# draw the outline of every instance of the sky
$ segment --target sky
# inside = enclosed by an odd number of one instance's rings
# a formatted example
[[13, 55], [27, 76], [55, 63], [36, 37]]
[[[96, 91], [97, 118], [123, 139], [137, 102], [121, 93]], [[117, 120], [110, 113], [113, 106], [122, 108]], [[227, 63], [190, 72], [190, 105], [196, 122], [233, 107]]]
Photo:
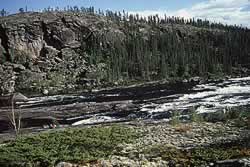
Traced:
[[6, 10], [11, 13], [17, 12], [19, 8], [23, 7], [24, 9], [27, 5], [28, 10], [32, 10], [36, 11], [40, 9], [43, 9], [49, 6], [51, 7], [55, 7], [57, 6], [61, 8], [68, 6], [84, 6], [86, 7], [93, 6], [97, 9], [99, 8], [104, 10], [108, 9], [116, 11], [120, 11], [124, 10], [130, 13], [138, 13], [143, 16], [155, 14], [162, 16], [166, 14], [170, 16], [178, 16], [188, 18], [200, 18], [223, 23], [226, 24], [235, 24], [250, 27], [250, 0], [0, 0], [0, 9], [4, 8]]

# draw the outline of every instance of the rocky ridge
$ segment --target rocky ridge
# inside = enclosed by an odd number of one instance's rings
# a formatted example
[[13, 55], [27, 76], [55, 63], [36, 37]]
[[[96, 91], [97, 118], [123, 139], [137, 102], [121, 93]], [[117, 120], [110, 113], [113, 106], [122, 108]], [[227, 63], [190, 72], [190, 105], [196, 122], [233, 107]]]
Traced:
[[[122, 41], [129, 35], [122, 24], [117, 23], [104, 16], [93, 14], [66, 12], [47, 12], [43, 13], [31, 12], [26, 13], [21, 13], [0, 18], [0, 72], [1, 94], [16, 91], [20, 91], [27, 94], [45, 93], [56, 94], [71, 90], [90, 89], [97, 86], [104, 87], [111, 83], [101, 82], [105, 76], [104, 74], [108, 69], [106, 61], [94, 64], [89, 61], [90, 55], [88, 50], [91, 40], [97, 38], [105, 38], [105, 43], [99, 43], [100, 47], [103, 48], [102, 52], [105, 53], [110, 46], [110, 44], [118, 39]], [[191, 39], [195, 42], [202, 32], [208, 39], [212, 36], [218, 37], [225, 31], [218, 29], [199, 28], [190, 25], [172, 24], [165, 24], [158, 27], [161, 32], [171, 32], [176, 38]], [[153, 34], [156, 33], [157, 28], [147, 24], [139, 24], [139, 32], [141, 36], [146, 36], [149, 32]], [[112, 84], [118, 84], [123, 81], [118, 81]], [[236, 73], [241, 73], [241, 70]]]
[[[0, 41], [1, 63], [0, 70], [1, 74], [6, 72], [10, 75], [7, 77], [1, 78], [2, 83], [2, 91], [13, 91], [11, 87], [15, 87], [17, 90], [34, 89], [40, 89], [43, 87], [56, 87], [60, 90], [66, 87], [71, 89], [76, 83], [76, 77], [78, 77], [87, 71], [91, 73], [91, 67], [87, 66], [86, 62], [87, 56], [84, 48], [90, 36], [98, 34], [102, 31], [110, 31], [113, 35], [112, 27], [108, 28], [108, 22], [106, 18], [89, 15], [85, 15], [79, 16], [75, 14], [65, 13], [26, 13], [24, 14], [18, 14], [2, 18], [0, 18]], [[15, 82], [15, 86], [10, 84], [10, 81]], [[80, 50], [81, 46], [83, 48], [82, 53]]]

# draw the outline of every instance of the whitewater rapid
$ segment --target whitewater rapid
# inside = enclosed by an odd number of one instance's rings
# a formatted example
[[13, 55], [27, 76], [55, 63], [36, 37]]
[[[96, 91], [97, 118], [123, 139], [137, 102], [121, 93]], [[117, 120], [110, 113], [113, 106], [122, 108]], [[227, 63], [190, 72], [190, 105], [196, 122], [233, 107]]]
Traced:
[[233, 78], [222, 81], [211, 81], [204, 84], [186, 83], [160, 85], [156, 85], [145, 87], [141, 86], [128, 88], [116, 89], [106, 91], [102, 91], [88, 94], [74, 95], [61, 95], [37, 97], [29, 98], [29, 101], [24, 103], [20, 102], [20, 107], [29, 114], [38, 115], [42, 113], [43, 115], [58, 114], [64, 123], [74, 126], [83, 125], [109, 123], [122, 121], [150, 120], [148, 121], [161, 120], [170, 120], [172, 112], [181, 111], [185, 116], [185, 111], [195, 111], [198, 113], [209, 113], [241, 106], [250, 106], [250, 77], [246, 77], [244, 78]]
[[222, 109], [240, 106], [245, 106], [250, 104], [250, 77], [243, 78], [233, 78], [219, 83], [213, 82], [215, 83], [200, 84], [191, 89], [195, 92], [194, 93], [173, 95], [169, 96], [169, 101], [162, 104], [153, 103], [142, 105], [140, 111], [152, 113], [171, 111], [178, 110], [191, 109], [195, 110], [199, 113], [214, 112]]

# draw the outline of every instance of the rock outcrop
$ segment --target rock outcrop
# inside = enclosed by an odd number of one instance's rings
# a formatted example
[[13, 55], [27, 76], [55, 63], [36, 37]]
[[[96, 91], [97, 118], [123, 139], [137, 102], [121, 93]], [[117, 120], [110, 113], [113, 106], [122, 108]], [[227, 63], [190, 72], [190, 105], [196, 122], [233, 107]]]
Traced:
[[88, 15], [77, 16], [73, 14], [61, 13], [28, 13], [24, 14], [18, 14], [7, 17], [0, 18], [0, 51], [1, 59], [0, 72], [5, 72], [7, 67], [11, 76], [6, 76], [2, 75], [0, 80], [2, 93], [7, 92], [13, 92], [14, 82], [18, 84], [15, 88], [19, 90], [42, 91], [43, 87], [54, 89], [55, 93], [59, 89], [63, 89], [67, 86], [72, 87], [75, 83], [78, 76], [86, 72], [87, 67], [85, 49], [82, 45], [87, 41], [89, 37], [95, 33], [100, 33], [97, 26], [106, 24], [105, 18]]

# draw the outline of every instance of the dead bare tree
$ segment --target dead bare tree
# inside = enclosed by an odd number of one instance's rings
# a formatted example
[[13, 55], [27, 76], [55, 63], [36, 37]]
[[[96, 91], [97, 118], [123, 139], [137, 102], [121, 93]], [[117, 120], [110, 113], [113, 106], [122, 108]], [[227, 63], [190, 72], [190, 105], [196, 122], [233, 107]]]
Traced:
[[13, 94], [12, 96], [11, 94], [10, 101], [11, 112], [8, 116], [9, 121], [10, 119], [11, 126], [14, 128], [15, 134], [17, 137], [20, 131], [21, 123], [21, 116], [20, 112], [18, 113], [16, 113], [15, 106], [15, 94]]
[[19, 93], [18, 94], [14, 93], [15, 94], [11, 95], [10, 99], [11, 105], [10, 103], [11, 107], [11, 112], [8, 116], [8, 120], [9, 119], [11, 124], [14, 129], [16, 137], [20, 134], [21, 124], [22, 115], [21, 110], [20, 108], [16, 108], [16, 102], [27, 101], [27, 97], [26, 97]]

